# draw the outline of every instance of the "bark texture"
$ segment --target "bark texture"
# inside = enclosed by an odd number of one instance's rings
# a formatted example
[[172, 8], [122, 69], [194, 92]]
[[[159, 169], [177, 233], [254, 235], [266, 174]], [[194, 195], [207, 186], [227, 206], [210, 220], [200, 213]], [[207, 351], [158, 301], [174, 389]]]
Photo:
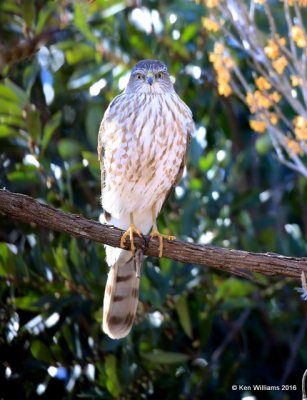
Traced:
[[[164, 257], [185, 263], [197, 264], [215, 268], [234, 274], [251, 278], [253, 273], [260, 273], [265, 275], [290, 277], [299, 279], [303, 270], [307, 276], [307, 258], [289, 257], [273, 253], [256, 253], [229, 249], [208, 245], [192, 244], [176, 240], [174, 241], [165, 241], [163, 255]], [[0, 188], [0, 217], [6, 217], [41, 226], [55, 231], [64, 232], [74, 236], [92, 240], [115, 247], [119, 247], [120, 239], [123, 232], [113, 226], [103, 225], [96, 221], [87, 219], [82, 216], [61, 211], [28, 196], [11, 192]], [[157, 239], [149, 239], [149, 235], [142, 238], [135, 237], [135, 243], [137, 247], [142, 249], [145, 255], [158, 257], [159, 251], [159, 243]], [[130, 242], [127, 237], [126, 249], [130, 249]]]

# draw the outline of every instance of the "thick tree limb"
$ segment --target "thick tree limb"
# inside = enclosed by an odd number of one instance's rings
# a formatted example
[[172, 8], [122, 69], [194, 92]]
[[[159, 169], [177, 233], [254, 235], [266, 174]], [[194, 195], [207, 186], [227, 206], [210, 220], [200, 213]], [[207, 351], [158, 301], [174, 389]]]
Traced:
[[[300, 278], [302, 270], [307, 274], [307, 258], [288, 257], [272, 253], [254, 253], [211, 246], [187, 243], [175, 240], [176, 241], [164, 241], [164, 257], [185, 263], [204, 265], [247, 277], [256, 272], [266, 275], [277, 275], [287, 277]], [[98, 221], [88, 220], [81, 216], [64, 212], [42, 203], [29, 196], [10, 192], [0, 188], [0, 215], [41, 226], [55, 231], [64, 232], [74, 236], [92, 240], [118, 248], [122, 231], [112, 226], [102, 225]], [[159, 244], [158, 240], [154, 239], [149, 240], [148, 235], [143, 238], [135, 237], [136, 246], [144, 249], [144, 254], [157, 257], [159, 252], [158, 248]], [[127, 250], [131, 244], [127, 238]]]

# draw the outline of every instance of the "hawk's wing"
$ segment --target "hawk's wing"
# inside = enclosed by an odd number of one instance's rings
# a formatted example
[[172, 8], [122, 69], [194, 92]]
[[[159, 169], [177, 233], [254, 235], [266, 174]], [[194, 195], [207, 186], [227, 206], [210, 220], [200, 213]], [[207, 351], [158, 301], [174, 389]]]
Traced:
[[105, 112], [100, 125], [98, 133], [98, 145], [97, 149], [98, 153], [98, 158], [101, 162], [103, 159], [103, 134], [106, 127], [106, 123], [107, 125], [111, 120], [110, 116], [112, 116], [113, 112], [113, 108], [123, 95], [125, 93], [121, 93], [112, 100]]
[[114, 106], [115, 106], [117, 102], [123, 94], [119, 94], [121, 95], [116, 96], [109, 105], [105, 112], [100, 125], [98, 133], [98, 147], [97, 145], [98, 158], [100, 162], [101, 172], [101, 187], [104, 187], [105, 176], [104, 159], [104, 154], [103, 137], [104, 133], [109, 126], [110, 126], [110, 122], [112, 121], [112, 115], [114, 111]]
[[194, 124], [192, 121], [191, 125], [188, 130], [187, 137], [187, 141], [186, 150], [184, 155], [180, 166], [175, 180], [168, 192], [163, 203], [162, 208], [168, 200], [172, 192], [176, 186], [177, 186], [181, 179], [183, 174], [185, 165], [186, 165], [188, 152], [190, 141], [191, 141], [192, 133], [194, 129]]
[[[101, 179], [101, 189], [103, 189], [105, 185], [105, 177], [104, 154], [104, 144], [103, 146], [104, 139], [103, 137], [104, 133], [112, 120], [113, 109], [119, 99], [122, 95], [121, 93], [120, 95], [116, 96], [109, 105], [105, 112], [100, 125], [98, 133], [98, 146], [97, 144], [98, 160], [100, 161]], [[110, 215], [105, 211], [104, 210], [104, 214], [106, 221], [106, 223], [109, 219]]]

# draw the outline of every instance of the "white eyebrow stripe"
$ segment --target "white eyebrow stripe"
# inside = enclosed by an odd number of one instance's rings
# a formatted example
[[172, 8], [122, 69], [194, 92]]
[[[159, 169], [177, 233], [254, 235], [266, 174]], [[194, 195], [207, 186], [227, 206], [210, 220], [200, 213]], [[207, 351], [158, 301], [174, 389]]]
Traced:
[[161, 73], [166, 74], [167, 74], [167, 70], [165, 69], [153, 70], [151, 69], [147, 70], [141, 69], [139, 69], [132, 72], [133, 77], [134, 76], [138, 74], [146, 75], [149, 71], [150, 72], [154, 75]]
[[148, 70], [139, 69], [132, 72], [133, 75], [140, 74], [145, 75], [147, 71]]

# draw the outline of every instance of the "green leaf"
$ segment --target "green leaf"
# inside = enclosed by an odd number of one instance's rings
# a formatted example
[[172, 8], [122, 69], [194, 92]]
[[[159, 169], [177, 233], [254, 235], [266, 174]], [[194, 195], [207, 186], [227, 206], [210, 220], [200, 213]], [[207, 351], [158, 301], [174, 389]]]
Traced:
[[28, 131], [31, 137], [32, 137], [36, 142], [41, 132], [41, 126], [40, 115], [38, 111], [36, 110], [35, 106], [31, 105], [31, 106], [27, 112], [27, 116], [26, 118]]
[[63, 248], [59, 246], [58, 248], [57, 246], [55, 253], [56, 265], [59, 271], [63, 277], [67, 279], [71, 279], [71, 274], [66, 260], [67, 256], [65, 253]]
[[52, 116], [48, 122], [46, 124], [44, 128], [44, 132], [43, 137], [41, 144], [41, 151], [44, 152], [47, 147], [52, 136], [60, 124], [62, 116], [62, 113], [63, 112], [59, 111], [52, 115]]
[[65, 159], [73, 158], [81, 154], [81, 146], [79, 142], [75, 140], [71, 139], [61, 139], [58, 146], [61, 157]]
[[113, 355], [107, 355], [105, 358], [105, 370], [107, 378], [106, 383], [107, 388], [110, 393], [116, 398], [120, 395], [121, 391], [121, 389], [119, 381], [117, 376], [116, 361], [116, 357]]
[[72, 46], [71, 48], [66, 50], [65, 54], [66, 56], [67, 62], [69, 65], [73, 65], [78, 63], [80, 62], [84, 63], [85, 61], [92, 60], [95, 58], [95, 53], [96, 53], [94, 48], [87, 44], [79, 43], [78, 46], [78, 51], [76, 51], [75, 47], [72, 41]]
[[75, 238], [72, 238], [69, 245], [69, 252], [70, 258], [74, 266], [79, 268], [80, 267], [80, 263], [81, 255], [78, 247], [77, 242]]
[[161, 307], [162, 303], [160, 291], [155, 288], [151, 287], [149, 287], [147, 291], [147, 296], [148, 300], [153, 306], [157, 308]]
[[33, 183], [35, 182], [39, 182], [39, 178], [37, 172], [36, 172], [36, 167], [33, 167], [34, 170], [30, 170], [30, 167], [27, 171], [26, 169], [21, 171], [14, 171], [8, 174], [7, 177], [10, 182], [20, 182], [24, 183], [25, 182], [29, 182]]
[[95, 37], [92, 32], [88, 24], [86, 19], [88, 14], [87, 5], [84, 3], [75, 3], [74, 8], [74, 14], [75, 20], [74, 18], [75, 25], [85, 37], [88, 40], [95, 43], [98, 43], [98, 38]]
[[205, 155], [207, 156], [200, 157], [199, 162], [199, 167], [203, 173], [209, 170], [213, 165], [215, 161], [215, 153], [214, 151], [210, 151], [210, 152]]
[[88, 151], [83, 151], [82, 154], [83, 159], [87, 160], [89, 164], [89, 167], [94, 169], [98, 171], [100, 170], [100, 164], [99, 162], [97, 153], [92, 152]]
[[173, 364], [184, 363], [189, 360], [190, 357], [187, 355], [182, 353], [172, 352], [167, 352], [160, 350], [156, 349], [151, 352], [141, 354], [142, 357], [147, 360], [155, 364]]
[[49, 364], [52, 362], [52, 355], [49, 349], [44, 343], [39, 340], [35, 340], [31, 342], [30, 350], [31, 352], [34, 357], [39, 360]]
[[255, 291], [255, 287], [252, 283], [242, 280], [235, 278], [230, 278], [220, 283], [219, 282], [218, 289], [216, 295], [216, 300], [221, 300], [229, 298], [239, 298], [237, 297], [243, 298], [249, 295]]
[[16, 116], [21, 118], [22, 116], [22, 110], [20, 105], [18, 104], [7, 101], [4, 101], [0, 100], [0, 114], [11, 115]]
[[36, 33], [38, 34], [42, 32], [46, 27], [49, 18], [51, 18], [54, 14], [57, 9], [57, 8], [60, 3], [58, 2], [45, 2], [44, 6], [41, 8], [38, 14], [38, 21], [36, 27]]
[[180, 38], [180, 42], [182, 43], [186, 43], [192, 39], [193, 38], [194, 38], [198, 30], [198, 24], [187, 24], [185, 29], [184, 29], [182, 34]]
[[176, 309], [179, 319], [181, 325], [184, 331], [191, 340], [193, 335], [192, 332], [192, 327], [191, 322], [188, 305], [187, 301], [187, 297], [186, 295], [182, 295], [178, 300], [176, 304]]
[[6, 125], [2, 125], [1, 118], [0, 116], [0, 138], [13, 137], [17, 135], [17, 131], [14, 129]]
[[20, 2], [20, 5], [23, 17], [28, 27], [30, 27], [32, 24], [34, 20], [35, 16], [35, 2], [27, 0]]
[[40, 66], [37, 64], [29, 64], [28, 67], [25, 68], [23, 80], [23, 86], [25, 89], [29, 97], [31, 96], [31, 91], [39, 74], [40, 70]]
[[86, 129], [86, 133], [91, 145], [96, 149], [97, 145], [97, 134], [101, 121], [103, 112], [101, 106], [96, 104], [90, 103], [87, 108], [86, 118], [85, 121]]
[[30, 311], [40, 311], [41, 309], [41, 307], [36, 304], [37, 300], [38, 300], [37, 297], [36, 297], [29, 295], [27, 296], [19, 297], [15, 298], [14, 303], [17, 309], [25, 310]]
[[190, 186], [191, 190], [199, 190], [201, 189], [203, 185], [202, 181], [198, 178], [192, 178], [190, 181]]
[[71, 353], [74, 354], [76, 353], [74, 336], [72, 333], [71, 326], [69, 325], [64, 325], [63, 328], [62, 333], [63, 331], [63, 336]]
[[83, 159], [88, 161], [88, 167], [91, 172], [97, 181], [98, 180], [99, 180], [101, 175], [100, 170], [100, 164], [98, 160], [98, 157], [96, 151], [95, 153], [86, 151], [85, 150], [82, 154]]
[[15, 269], [14, 256], [9, 247], [7, 243], [0, 243], [0, 275], [5, 277], [8, 273], [9, 274], [15, 275], [16, 270]]
[[256, 141], [256, 149], [259, 154], [263, 155], [269, 152], [272, 148], [272, 143], [270, 138], [268, 134], [263, 134], [265, 135], [261, 135]]
[[1, 101], [6, 101], [16, 103], [14, 102], [18, 102], [18, 98], [16, 94], [12, 89], [7, 86], [3, 84], [0, 84], [0, 97]]
[[83, 163], [79, 162], [71, 164], [67, 170], [65, 171], [71, 175], [72, 175], [79, 172], [80, 171], [84, 169], [84, 167]]
[[16, 135], [18, 133], [17, 129], [15, 127], [26, 129], [26, 123], [24, 119], [19, 116], [13, 115], [12, 114], [6, 115], [2, 114], [1, 116], [0, 114], [0, 127], [4, 125], [5, 125], [12, 129], [16, 132]]
[[22, 89], [10, 80], [9, 79], [5, 79], [5, 85], [10, 89], [11, 89], [16, 96], [18, 102], [22, 108], [29, 104], [29, 101], [27, 93]]
[[7, 244], [5, 243], [0, 243], [0, 261], [1, 259], [3, 263], [8, 263], [11, 252], [10, 252]]

